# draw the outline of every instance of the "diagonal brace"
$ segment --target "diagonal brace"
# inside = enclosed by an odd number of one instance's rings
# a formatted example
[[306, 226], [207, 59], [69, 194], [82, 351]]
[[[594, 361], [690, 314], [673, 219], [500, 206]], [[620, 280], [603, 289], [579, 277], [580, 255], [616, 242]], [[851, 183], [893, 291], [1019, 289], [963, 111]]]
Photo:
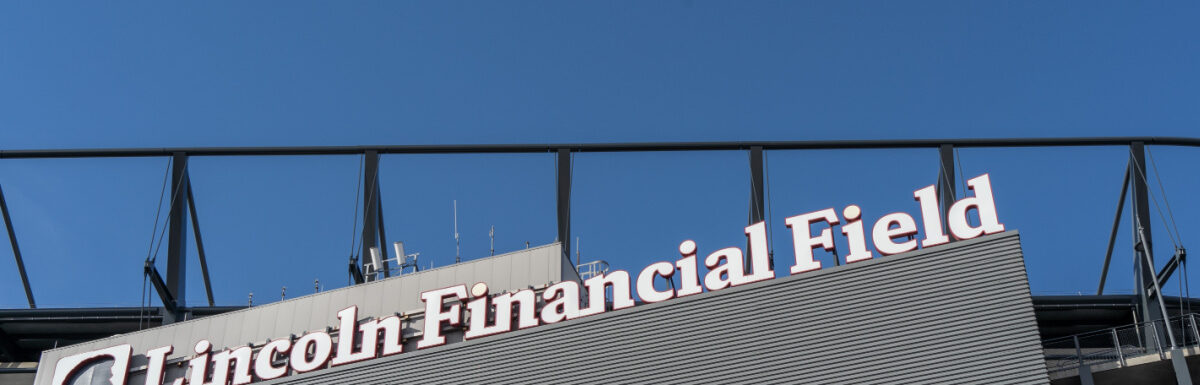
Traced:
[[23, 260], [10, 216], [7, 204], [5, 200], [2, 188], [0, 188], [0, 212], [5, 223], [8, 236], [24, 289], [30, 308], [36, 308], [36, 306], [27, 275]]
[[195, 202], [190, 180], [188, 175], [186, 184], [187, 201], [189, 208], [192, 227], [197, 249], [198, 256], [209, 306], [215, 306], [204, 246], [202, 240]]
[[1116, 214], [1113, 223], [1106, 251], [1102, 270], [1098, 288], [1097, 295], [1102, 295], [1104, 288], [1111, 260], [1113, 250], [1122, 215], [1126, 197], [1129, 188], [1129, 180], [1131, 173], [1131, 165], [1127, 164], [1120, 194], [1118, 201]]
[[144, 267], [144, 273], [150, 280], [168, 312], [175, 313], [178, 309], [178, 303], [168, 288], [167, 285], [155, 267], [153, 260], [146, 260]]
[[[1186, 260], [1186, 249], [1178, 248], [1173, 256], [1167, 262], [1156, 276], [1159, 283], [1166, 283], [1171, 277], [1180, 264]], [[1147, 293], [1152, 297], [1157, 294], [1152, 285], [1146, 288]]]

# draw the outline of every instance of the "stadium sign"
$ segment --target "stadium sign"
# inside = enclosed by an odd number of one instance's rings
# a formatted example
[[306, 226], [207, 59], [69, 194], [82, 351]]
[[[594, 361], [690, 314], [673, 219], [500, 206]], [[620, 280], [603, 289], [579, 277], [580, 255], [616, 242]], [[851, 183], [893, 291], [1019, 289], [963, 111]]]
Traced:
[[[683, 241], [679, 246], [680, 259], [652, 263], [635, 275], [621, 269], [588, 279], [581, 285], [573, 280], [554, 283], [539, 293], [529, 289], [490, 295], [487, 283], [464, 284], [422, 292], [419, 297], [425, 303], [423, 332], [415, 347], [420, 350], [446, 344], [445, 331], [462, 328], [466, 340], [504, 333], [517, 329], [524, 329], [634, 307], [634, 292], [642, 302], [652, 303], [776, 278], [770, 262], [765, 222], [744, 227], [749, 243], [749, 269], [744, 266], [743, 251], [737, 247], [718, 249], [700, 260], [694, 240]], [[213, 353], [210, 341], [202, 340], [194, 344], [186, 378], [176, 378], [171, 385], [246, 384], [403, 353], [401, 320], [396, 315], [359, 322], [355, 305], [337, 312], [336, 317], [340, 332], [337, 344], [329, 331], [313, 331], [298, 338], [288, 337], [269, 341], [256, 350], [247, 345]], [[954, 202], [945, 214], [950, 235], [943, 230], [935, 186], [931, 185], [913, 192], [920, 211], [921, 241], [914, 238], [918, 233], [918, 222], [909, 214], [898, 212], [884, 215], [870, 227], [870, 241], [882, 256], [948, 243], [951, 237], [962, 240], [1005, 231], [996, 212], [989, 176], [985, 174], [966, 181], [974, 195]], [[862, 210], [854, 204], [838, 212], [829, 208], [786, 218], [785, 223], [792, 231], [795, 260], [789, 270], [791, 275], [822, 269], [822, 263], [814, 258], [814, 249], [833, 250], [833, 226], [840, 224], [850, 251], [845, 257], [847, 264], [872, 259], [874, 254], [867, 247], [867, 229], [862, 220]], [[52, 385], [65, 385], [74, 373], [100, 360], [112, 360], [110, 384], [126, 385], [133, 347], [126, 344], [62, 358], [54, 368]], [[165, 346], [146, 351], [145, 385], [164, 385], [166, 361], [175, 347]], [[680, 288], [655, 288], [656, 278], [677, 279]], [[967, 215], [971, 209], [977, 213], [978, 223], [972, 224]], [[611, 287], [612, 307], [607, 308], [605, 292]], [[823, 223], [823, 228], [814, 236], [812, 226]], [[708, 273], [699, 274], [702, 263]], [[464, 311], [472, 316], [465, 320]]]

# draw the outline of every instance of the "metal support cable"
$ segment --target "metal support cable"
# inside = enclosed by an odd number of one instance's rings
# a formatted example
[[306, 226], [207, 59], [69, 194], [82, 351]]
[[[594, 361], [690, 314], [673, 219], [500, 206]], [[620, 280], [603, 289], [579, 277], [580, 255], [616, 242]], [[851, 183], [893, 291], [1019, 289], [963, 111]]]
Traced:
[[[760, 207], [763, 204], [753, 197], [757, 197], [758, 192], [756, 187], [754, 183], [754, 175], [752, 172], [750, 175], [750, 184], [752, 197], [750, 200], [751, 211], [752, 210], [751, 214], [758, 212]], [[753, 150], [747, 153], [749, 161], [753, 164]]]
[[[947, 170], [944, 163], [939, 160], [939, 167], [941, 171], [937, 182], [937, 187], [941, 188], [943, 178], [947, 178], [951, 176], [952, 170]], [[937, 192], [940, 201], [940, 196], [945, 193], [939, 189]], [[957, 154], [955, 154], [955, 159], [954, 159], [957, 164]], [[948, 213], [943, 213], [943, 215], [948, 215]], [[952, 188], [954, 186], [948, 186]], [[943, 203], [942, 201], [938, 203]]]
[[[179, 196], [182, 185], [188, 178], [186, 176], [182, 178], [173, 186], [173, 193], [169, 205], [174, 206]], [[168, 226], [164, 226], [163, 231], [159, 234], [158, 245], [154, 247], [153, 258], [148, 258], [152, 261], [156, 260], [157, 255], [162, 243], [162, 239], [166, 234]], [[171, 218], [171, 213], [170, 211], [166, 217], [168, 222]], [[187, 165], [182, 166], [186, 169]]]
[[357, 245], [358, 235], [357, 225], [358, 221], [359, 200], [361, 195], [363, 172], [363, 164], [365, 160], [365, 153], [360, 159], [359, 169], [356, 178], [355, 187], [356, 189], [354, 207], [354, 213], [352, 227], [352, 239], [350, 251], [350, 256], [354, 258]]
[[773, 241], [773, 227], [771, 224], [773, 220], [773, 207], [771, 195], [769, 167], [769, 153], [763, 150], [763, 176], [764, 178], [766, 199], [765, 206], [767, 210], [767, 228], [769, 261], [771, 261], [771, 266], [773, 269], [773, 247], [770, 247]]
[[[1183, 289], [1189, 300], [1192, 296], [1192, 282], [1188, 282], [1188, 259], [1184, 258], [1181, 262], [1183, 265]], [[1188, 301], [1188, 314], [1192, 314], [1192, 301]], [[1196, 338], [1200, 338], [1200, 336], [1196, 336]]]
[[[767, 189], [765, 185], [767, 179], [766, 172], [766, 152], [759, 147], [755, 146], [750, 148], [747, 154], [748, 158], [750, 195], [748, 214], [748, 224], [763, 222], [767, 232], [767, 241], [768, 267], [773, 270], [774, 266], [770, 232], [771, 224], [767, 216]], [[751, 267], [750, 243], [748, 239], [746, 252], [743, 256], [744, 261], [743, 270], [748, 273]], [[835, 264], [840, 264], [839, 260], [835, 259]]]
[[955, 162], [958, 168], [959, 176], [959, 180], [961, 188], [960, 192], [965, 196], [968, 189], [966, 183], [966, 175], [963, 169], [963, 164], [961, 155], [958, 147], [954, 147], [955, 157]]
[[[158, 232], [158, 225], [161, 215], [162, 202], [165, 195], [165, 190], [173, 161], [173, 157], [169, 157], [164, 172], [163, 180], [161, 184], [159, 200], [156, 207], [156, 214], [154, 223], [145, 261], [151, 261], [151, 254], [155, 249], [155, 239]], [[142, 330], [143, 326], [144, 311], [148, 305], [147, 298], [147, 284], [148, 278], [143, 271], [143, 286], [140, 293], [141, 297], [139, 304], [139, 330]]]
[[1163, 186], [1162, 179], [1158, 171], [1157, 165], [1152, 153], [1151, 149], [1147, 147], [1146, 150], [1148, 156], [1160, 190], [1160, 194], [1162, 194], [1164, 203], [1171, 223], [1179, 237], [1178, 242], [1181, 247], [1182, 243], [1182, 234], [1178, 229], [1178, 227], [1173, 215], [1173, 211], [1166, 196], [1165, 187]]
[[[1163, 214], [1161, 206], [1158, 204], [1157, 199], [1154, 194], [1150, 191], [1149, 196], [1164, 225], [1164, 229], [1168, 232], [1169, 238], [1175, 248], [1179, 248], [1179, 244], [1176, 240], [1176, 237], [1167, 223], [1166, 216]], [[1135, 167], [1134, 169], [1138, 172], [1136, 174], [1144, 183], [1149, 184], [1148, 179], [1141, 169], [1143, 166], [1140, 164], [1132, 157], [1133, 153], [1132, 149], [1130, 149], [1131, 161]]]
[[158, 232], [158, 228], [157, 226], [161, 217], [161, 211], [163, 198], [165, 195], [165, 189], [168, 184], [167, 181], [170, 175], [171, 165], [173, 161], [173, 157], [169, 157], [166, 166], [160, 192], [160, 198], [157, 205], [155, 220], [145, 260], [149, 261], [154, 248], [156, 236]]
[[[1167, 332], [1171, 348], [1177, 347], [1172, 329], [1168, 326], [1170, 317], [1166, 309], [1165, 302], [1163, 299], [1164, 295], [1156, 275], [1150, 274], [1154, 289], [1157, 294], [1156, 297], [1159, 303], [1164, 322], [1164, 328]], [[1152, 250], [1147, 241], [1147, 237], [1145, 234], [1145, 228], [1135, 216], [1135, 225], [1142, 243], [1144, 252], [1142, 253], [1145, 263], [1153, 269], [1153, 264], [1150, 258]]]
[[[1183, 279], [1176, 279], [1180, 295], [1177, 296], [1179, 309], [1181, 316], [1184, 309], [1184, 300], [1182, 296], [1183, 290]], [[1180, 317], [1181, 330], [1186, 330], [1184, 323], [1184, 317]], [[1186, 331], [1184, 334], [1185, 341], [1183, 341], [1186, 345]], [[1161, 293], [1160, 292], [1160, 296], [1165, 294]]]
[[[378, 180], [379, 166], [379, 154], [375, 153], [375, 158], [373, 162], [374, 166], [374, 171], [371, 176], [371, 181], [365, 192], [365, 200], [363, 201], [366, 206], [363, 212], [364, 228], [362, 237], [366, 238], [368, 230], [366, 226], [368, 222], [367, 218], [372, 207], [375, 207], [375, 193], [378, 188], [377, 184]], [[362, 258], [363, 263], [371, 256], [361, 254], [354, 259]], [[365, 171], [363, 173], [363, 183], [368, 177]], [[367, 246], [364, 239], [360, 246]], [[381, 245], [386, 241], [378, 240]], [[378, 221], [379, 215], [376, 215], [376, 221]], [[364, 153], [364, 162], [366, 157]], [[379, 266], [374, 268], [378, 270]], [[379, 210], [376, 206], [375, 210]], [[359, 253], [366, 251], [364, 250]]]
[[[965, 195], [965, 189], [961, 191], [957, 191], [955, 180], [956, 178], [955, 169], [955, 165], [958, 164], [957, 147], [947, 144], [943, 144], [938, 147], [938, 152], [939, 174], [936, 180], [935, 197], [937, 201], [939, 219], [941, 223], [941, 231], [949, 236], [949, 240], [952, 242], [957, 240], [950, 228], [948, 224], [949, 213], [950, 209], [960, 193]], [[947, 167], [947, 162], [952, 163]], [[969, 212], [964, 215], [970, 216]], [[959, 181], [960, 183], [962, 178], [960, 176]]]

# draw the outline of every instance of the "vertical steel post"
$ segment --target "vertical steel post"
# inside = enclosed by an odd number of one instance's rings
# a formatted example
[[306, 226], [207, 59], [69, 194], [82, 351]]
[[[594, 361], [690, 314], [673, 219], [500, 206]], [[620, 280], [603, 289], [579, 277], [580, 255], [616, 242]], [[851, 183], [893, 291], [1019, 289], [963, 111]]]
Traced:
[[[1170, 347], [1173, 349], [1177, 347], [1175, 337], [1169, 323], [1169, 317], [1166, 312], [1166, 307], [1161, 287], [1156, 275], [1151, 275], [1151, 281], [1158, 307], [1161, 312], [1161, 319], [1164, 325], [1165, 331], [1169, 339]], [[1149, 256], [1152, 254], [1152, 249], [1147, 248], [1144, 253], [1141, 254], [1147, 265], [1152, 265], [1153, 263]], [[1149, 238], [1145, 233], [1144, 226], [1140, 223], [1135, 223], [1142, 240]]]
[[35, 301], [31, 289], [14, 229], [7, 204], [3, 192], [2, 188], [0, 188], [0, 212], [5, 223], [8, 236], [25, 292], [30, 308], [36, 308]]
[[1130, 176], [1132, 199], [1131, 212], [1132, 218], [1131, 222], [1134, 244], [1133, 257], [1135, 293], [1140, 322], [1152, 322], [1161, 319], [1162, 310], [1157, 302], [1152, 300], [1148, 288], [1156, 279], [1156, 272], [1153, 263], [1153, 255], [1147, 254], [1153, 249], [1152, 234], [1150, 227], [1151, 220], [1146, 175], [1144, 142], [1133, 142], [1130, 146], [1131, 157], [1129, 162], [1131, 167]]
[[1113, 340], [1115, 349], [1118, 355], [1119, 361], [1122, 366], [1126, 366], [1126, 362], [1123, 353], [1120, 343], [1118, 334], [1116, 328], [1110, 329]]
[[[168, 293], [175, 299], [175, 309], [186, 307], [186, 251], [188, 223], [186, 219], [187, 213], [188, 155], [182, 152], [175, 152], [173, 156], [171, 186], [171, 197], [168, 225], [168, 239], [166, 283]], [[164, 315], [163, 324], [182, 321], [184, 315], [177, 312], [167, 311]]]
[[949, 209], [956, 199], [955, 162], [954, 149], [952, 145], [948, 144], [944, 144], [939, 147], [940, 166], [937, 189], [938, 199], [940, 206], [941, 223], [943, 232], [953, 241], [955, 240], [953, 234], [949, 231], [948, 220]]
[[[375, 274], [367, 274], [367, 265], [371, 263], [371, 257], [370, 248], [377, 247], [377, 226], [379, 222], [378, 207], [378, 181], [379, 155], [377, 151], [370, 150], [365, 152], [363, 186], [363, 220], [361, 248], [361, 269], [364, 275], [365, 281], [375, 281]], [[374, 266], [376, 270], [380, 266]]]
[[[748, 224], [754, 224], [765, 220], [764, 180], [764, 169], [763, 150], [762, 146], [752, 146], [749, 154], [750, 158], [749, 161], [751, 178], [750, 183], [750, 203], [748, 219]], [[749, 274], [751, 265], [750, 256], [750, 245], [748, 240], [743, 263], [744, 272]], [[770, 266], [773, 268], [773, 259], [772, 257]], [[835, 255], [835, 264], [837, 258]], [[767, 226], [771, 226], [768, 222]]]
[[559, 148], [557, 151], [557, 169], [556, 186], [557, 192], [556, 196], [557, 210], [557, 236], [556, 240], [561, 243], [564, 255], [569, 261], [570, 243], [570, 200], [572, 171], [571, 156], [570, 149], [566, 148]]
[[1165, 358], [1160, 339], [1157, 324], [1151, 321], [1150, 326], [1150, 330], [1151, 338], [1159, 356], [1160, 356], [1160, 359]]

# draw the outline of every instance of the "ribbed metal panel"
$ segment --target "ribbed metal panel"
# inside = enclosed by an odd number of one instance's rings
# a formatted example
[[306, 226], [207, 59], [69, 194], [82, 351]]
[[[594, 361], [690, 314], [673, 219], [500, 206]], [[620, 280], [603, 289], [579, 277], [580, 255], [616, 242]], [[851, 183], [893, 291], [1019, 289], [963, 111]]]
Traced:
[[1009, 232], [908, 253], [599, 315], [302, 375], [275, 380], [274, 384], [521, 383], [1048, 383], [1017, 232]]
[[[215, 351], [249, 343], [261, 344], [268, 340], [337, 326], [336, 312], [351, 306], [358, 306], [360, 318], [381, 318], [401, 312], [423, 311], [424, 304], [419, 297], [420, 292], [459, 284], [470, 285], [476, 282], [486, 282], [496, 291], [523, 289], [565, 280], [579, 280], [575, 269], [563, 255], [561, 243], [522, 250], [338, 289], [227, 313], [173, 324], [46, 351], [41, 356], [37, 385], [49, 385], [56, 363], [63, 357], [123, 344], [133, 345], [132, 369], [143, 367], [148, 361], [144, 354], [151, 349], [168, 345], [174, 346], [174, 353], [168, 358], [177, 361], [191, 358], [192, 347], [200, 340], [210, 340]], [[167, 380], [183, 376], [184, 367], [168, 365]], [[141, 384], [145, 370], [136, 371], [130, 374], [130, 384]], [[423, 323], [414, 323], [405, 334], [421, 332]]]

